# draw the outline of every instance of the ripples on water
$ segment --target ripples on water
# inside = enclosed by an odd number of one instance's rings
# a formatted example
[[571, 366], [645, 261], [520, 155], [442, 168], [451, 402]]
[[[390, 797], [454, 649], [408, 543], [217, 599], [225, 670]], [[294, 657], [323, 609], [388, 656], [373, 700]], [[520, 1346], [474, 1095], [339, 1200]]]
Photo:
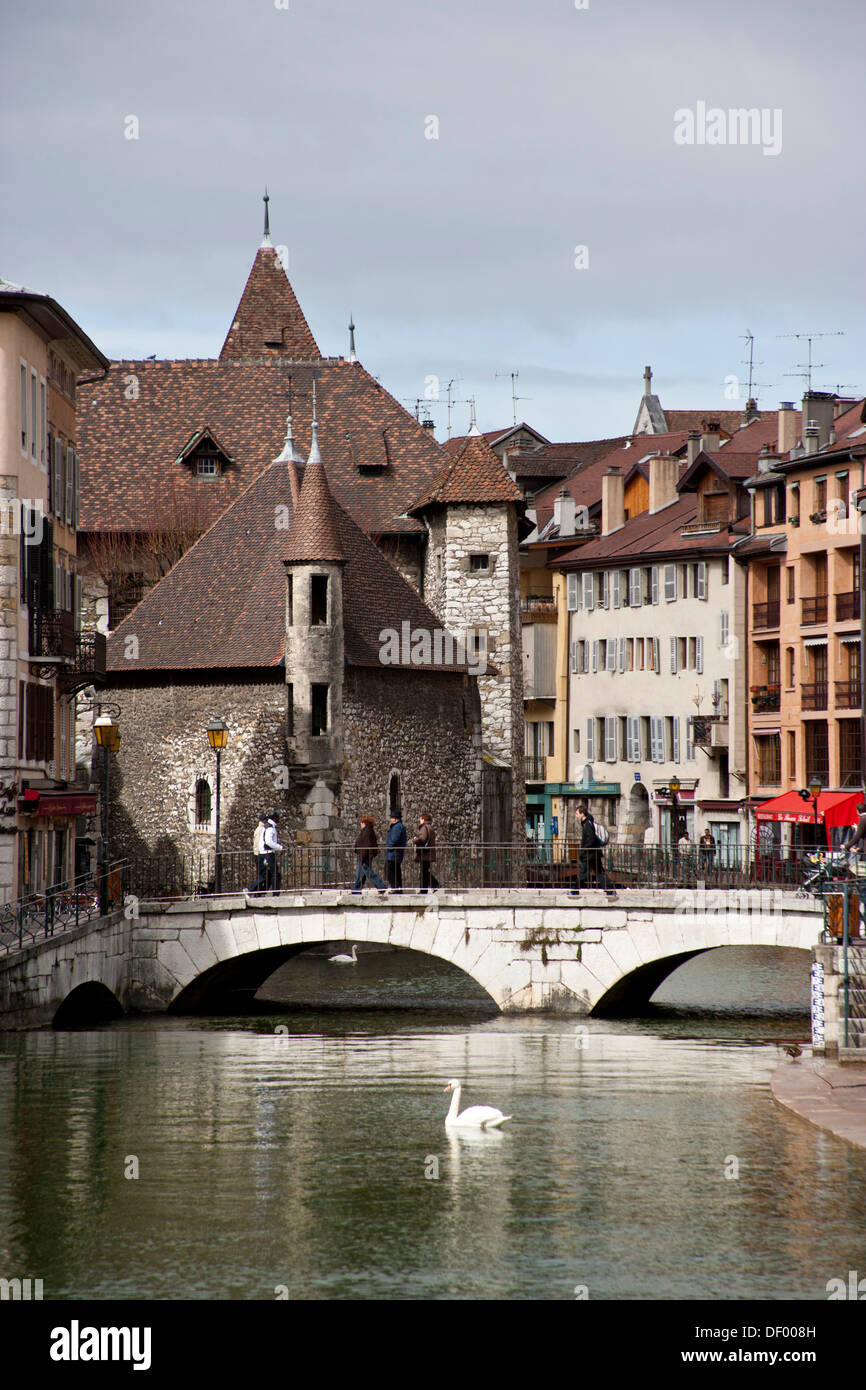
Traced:
[[[319, 955], [295, 958], [262, 991], [281, 998], [275, 1013], [246, 1019], [139, 1019], [79, 1033], [0, 1034], [0, 1263], [5, 1274], [44, 1278], [46, 1297], [271, 1298], [284, 1285], [292, 1298], [569, 1298], [584, 1284], [591, 1298], [824, 1299], [827, 1279], [866, 1267], [866, 1155], [811, 1128], [774, 1104], [766, 1080], [783, 1059], [775, 1040], [807, 1036], [808, 959], [789, 952], [712, 952], [671, 976], [647, 1018], [631, 1022], [493, 1016], [463, 975], [411, 954], [376, 952], [341, 970]], [[444, 1082], [453, 1075], [468, 1082], [462, 1103], [491, 1102], [515, 1117], [500, 1135], [446, 1136]], [[131, 1154], [140, 1162], [137, 1181], [123, 1178]], [[734, 1156], [740, 1178], [724, 1178]], [[293, 997], [314, 1005], [298, 1012]]]

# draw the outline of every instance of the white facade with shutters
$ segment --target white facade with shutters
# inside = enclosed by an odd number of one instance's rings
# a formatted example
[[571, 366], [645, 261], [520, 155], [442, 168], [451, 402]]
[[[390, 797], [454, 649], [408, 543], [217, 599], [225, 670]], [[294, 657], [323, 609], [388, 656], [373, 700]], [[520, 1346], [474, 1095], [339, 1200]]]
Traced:
[[[590, 808], [607, 822], [614, 840], [666, 843], [670, 832], [670, 802], [665, 790], [673, 777], [679, 779], [681, 811], [693, 844], [707, 824], [723, 843], [746, 843], [746, 819], [736, 805], [745, 797], [745, 677], [738, 655], [744, 651], [744, 582], [741, 570], [729, 556], [626, 565], [622, 562], [566, 573], [569, 634], [568, 782], [580, 785], [591, 766], [593, 783], [620, 783], [620, 797], [598, 796]], [[693, 717], [704, 718], [695, 744]], [[728, 803], [702, 809], [700, 801]]]

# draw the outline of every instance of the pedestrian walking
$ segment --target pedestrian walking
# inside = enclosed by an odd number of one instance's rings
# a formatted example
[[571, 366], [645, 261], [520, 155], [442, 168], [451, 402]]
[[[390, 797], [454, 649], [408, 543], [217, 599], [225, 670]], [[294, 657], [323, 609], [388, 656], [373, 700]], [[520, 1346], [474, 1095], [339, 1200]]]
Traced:
[[261, 813], [253, 835], [253, 850], [255, 870], [255, 877], [254, 882], [248, 892], [252, 893], [263, 891], [266, 879], [267, 863], [264, 838], [268, 819], [267, 813]]
[[420, 875], [420, 891], [427, 892], [429, 888], [435, 890], [441, 887], [432, 870], [432, 866], [436, 859], [436, 839], [431, 817], [429, 813], [422, 813], [419, 819], [419, 829], [413, 836], [413, 842], [415, 846], [416, 859], [419, 863]]
[[395, 810], [391, 816], [386, 841], [386, 876], [389, 888], [395, 892], [401, 892], [403, 887], [402, 878], [402, 863], [407, 842], [407, 834], [400, 810]]
[[361, 828], [355, 842], [357, 865], [357, 872], [352, 891], [359, 892], [367, 879], [380, 891], [386, 891], [386, 885], [376, 872], [371, 860], [378, 855], [378, 842], [375, 830], [375, 819], [370, 815], [365, 815], [360, 818]]
[[267, 891], [279, 892], [281, 883], [281, 872], [277, 855], [284, 849], [278, 838], [277, 827], [278, 816], [276, 812], [272, 812], [268, 817], [264, 831], [264, 843], [266, 867], [265, 878]]
[[715, 860], [716, 848], [716, 840], [707, 826], [698, 842], [700, 872], [705, 878], [711, 876]]
[[582, 888], [590, 886], [603, 888], [608, 896], [615, 897], [616, 893], [612, 883], [605, 871], [603, 860], [603, 843], [596, 831], [594, 822], [586, 804], [580, 804], [577, 809], [577, 815], [581, 828], [581, 843], [579, 859], [579, 889], [570, 890], [570, 895], [577, 895]]

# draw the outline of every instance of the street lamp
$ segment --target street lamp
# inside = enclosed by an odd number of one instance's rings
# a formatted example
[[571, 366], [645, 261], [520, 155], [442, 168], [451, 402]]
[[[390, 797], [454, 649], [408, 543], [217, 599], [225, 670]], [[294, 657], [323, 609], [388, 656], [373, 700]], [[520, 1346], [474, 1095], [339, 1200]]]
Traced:
[[207, 726], [207, 734], [210, 745], [216, 755], [216, 832], [215, 855], [215, 889], [217, 893], [221, 892], [220, 827], [221, 765], [221, 754], [227, 745], [228, 735], [228, 727], [222, 719], [215, 719]]
[[100, 915], [106, 915], [108, 910], [109, 821], [109, 788], [110, 754], [118, 751], [121, 737], [119, 727], [110, 714], [101, 714], [94, 720], [94, 729], [98, 745], [103, 749], [104, 757], [103, 768], [102, 829], [100, 895]]
[[805, 802], [811, 799], [813, 806], [814, 834], [816, 849], [819, 845], [818, 826], [819, 822], [818, 811], [818, 798], [823, 788], [822, 780], [814, 774], [809, 782], [808, 790], [803, 789], [799, 790], [799, 795]]
[[678, 777], [672, 777], [669, 782], [669, 791], [671, 802], [670, 818], [671, 822], [671, 833], [673, 856], [674, 876], [675, 884], [678, 880], [678, 847], [679, 833], [678, 796], [681, 785]]

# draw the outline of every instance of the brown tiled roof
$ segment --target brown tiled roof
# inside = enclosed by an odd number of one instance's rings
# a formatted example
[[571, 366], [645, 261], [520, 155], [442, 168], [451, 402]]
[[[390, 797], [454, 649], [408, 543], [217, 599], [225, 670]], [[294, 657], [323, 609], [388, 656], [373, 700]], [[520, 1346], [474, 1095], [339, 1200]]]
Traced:
[[680, 431], [673, 434], [637, 435], [618, 440], [596, 442], [609, 447], [598, 449], [588, 461], [579, 465], [561, 481], [555, 483], [536, 494], [535, 503], [538, 528], [542, 529], [552, 517], [554, 500], [564, 487], [577, 503], [591, 509], [601, 503], [603, 475], [613, 466], [617, 466], [626, 477], [636, 464], [653, 452], [676, 453], [686, 446], [687, 431]]
[[523, 502], [523, 494], [509, 476], [502, 463], [481, 434], [467, 437], [463, 447], [446, 465], [431, 487], [407, 510], [412, 514], [417, 514], [428, 506], [458, 503]]
[[742, 411], [696, 410], [668, 410], [663, 407], [664, 418], [670, 433], [681, 430], [700, 429], [703, 421], [712, 420], [718, 421], [722, 431], [733, 435], [741, 427]]
[[[283, 560], [293, 504], [287, 465], [275, 463], [258, 475], [244, 492], [122, 622], [108, 640], [108, 669], [114, 676], [135, 678], [137, 671], [215, 671], [227, 668], [274, 668], [284, 657], [286, 582]], [[380, 631], [401, 628], [402, 621], [433, 633], [443, 625], [343, 508], [335, 507], [340, 546], [346, 559], [343, 574], [344, 641], [347, 661], [357, 665], [379, 667]], [[444, 671], [465, 670], [466, 666], [412, 664], [412, 668]]]
[[305, 469], [297, 505], [293, 518], [283, 559], [291, 562], [320, 561], [344, 562], [345, 555], [340, 538], [337, 512], [328, 484], [325, 469], [321, 461], [308, 463]]
[[[421, 531], [420, 523], [404, 515], [407, 507], [440, 474], [446, 455], [427, 431], [357, 363], [325, 358], [317, 364], [223, 361], [137, 361], [114, 364], [106, 379], [78, 390], [78, 445], [81, 456], [81, 530], [147, 530], [176, 506], [200, 508], [204, 524], [209, 524], [280, 454], [285, 436], [291, 377], [294, 438], [304, 458], [310, 450], [312, 370], [318, 370], [318, 434], [323, 456], [330, 461], [329, 482], [334, 496], [370, 534]], [[217, 478], [200, 478], [177, 458], [195, 431], [208, 428], [235, 462]]]
[[609, 439], [579, 442], [551, 443], [536, 452], [511, 452], [508, 457], [507, 466], [516, 476], [560, 479], [564, 478], [579, 466], [585, 466], [614, 449], [623, 445], [628, 435]]
[[[778, 441], [778, 412], [771, 412], [743, 427], [733, 434], [730, 442], [723, 444], [719, 451], [720, 456], [730, 449], [737, 452], [757, 454], [765, 443], [775, 448]], [[800, 424], [801, 412], [795, 412], [797, 437], [799, 437], [801, 430]]]
[[557, 557], [555, 564], [557, 568], [577, 569], [592, 568], [602, 561], [630, 560], [639, 557], [675, 555], [680, 553], [729, 551], [731, 540], [726, 527], [718, 532], [704, 532], [682, 535], [682, 527], [696, 522], [697, 506], [694, 496], [687, 495], [657, 512], [641, 514], [607, 536], [598, 538]]
[[258, 251], [220, 355], [220, 359], [253, 360], [268, 358], [307, 361], [320, 358], [321, 354], [275, 249], [269, 246], [261, 246]]
[[[483, 438], [492, 446], [498, 442], [505, 441], [511, 435], [524, 430], [537, 437], [542, 445], [549, 443], [542, 434], [533, 427], [523, 421], [503, 429], [482, 432]], [[448, 453], [457, 453], [471, 435], [453, 437], [442, 443]]]

